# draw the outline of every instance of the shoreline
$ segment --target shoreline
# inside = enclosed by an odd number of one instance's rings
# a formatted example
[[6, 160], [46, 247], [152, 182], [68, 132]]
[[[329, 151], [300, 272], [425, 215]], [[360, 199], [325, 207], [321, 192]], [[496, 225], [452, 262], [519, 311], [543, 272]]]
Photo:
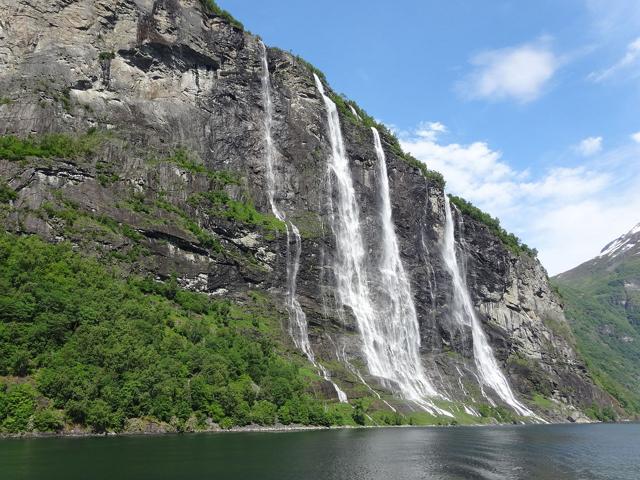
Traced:
[[362, 426], [358, 425], [326, 426], [286, 425], [262, 426], [257, 425], [241, 427], [236, 427], [229, 429], [214, 428], [199, 430], [181, 431], [153, 431], [111, 432], [100, 433], [76, 430], [57, 432], [28, 432], [11, 434], [1, 433], [0, 440], [19, 439], [60, 438], [93, 438], [139, 437], [175, 435], [219, 434], [238, 433], [290, 433], [310, 431], [321, 431], [367, 429], [408, 428], [453, 428], [470, 427], [474, 428], [489, 427], [504, 427], [540, 425], [545, 426], [564, 425], [622, 424], [636, 423], [632, 421], [606, 422], [593, 421], [584, 423], [570, 422], [551, 422], [543, 424], [519, 424], [505, 423], [454, 425], [372, 425]]

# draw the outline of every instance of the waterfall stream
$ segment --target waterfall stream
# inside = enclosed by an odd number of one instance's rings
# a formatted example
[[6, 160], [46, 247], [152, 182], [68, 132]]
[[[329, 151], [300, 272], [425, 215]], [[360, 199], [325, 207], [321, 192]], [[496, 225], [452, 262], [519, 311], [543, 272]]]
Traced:
[[330, 221], [336, 244], [332, 268], [335, 279], [336, 296], [339, 304], [350, 309], [356, 319], [369, 372], [393, 385], [403, 397], [413, 401], [429, 412], [450, 415], [430, 401], [429, 397], [439, 396], [425, 375], [419, 352], [419, 331], [408, 283], [399, 258], [399, 251], [391, 217], [389, 192], [384, 155], [376, 132], [374, 132], [380, 168], [382, 202], [381, 217], [383, 228], [383, 252], [379, 267], [375, 273], [379, 276], [380, 301], [375, 303], [367, 268], [367, 256], [361, 227], [359, 210], [336, 105], [326, 94], [319, 78], [314, 75], [317, 88], [323, 99], [327, 115], [331, 155], [328, 163], [330, 188], [329, 197], [331, 215]]
[[447, 269], [452, 277], [453, 301], [452, 315], [455, 322], [462, 327], [466, 326], [471, 327], [473, 344], [474, 359], [479, 375], [481, 384], [490, 387], [503, 401], [514, 409], [519, 414], [525, 416], [536, 416], [516, 399], [510, 387], [507, 379], [500, 369], [494, 356], [491, 347], [483, 330], [474, 308], [463, 273], [457, 258], [454, 227], [450, 201], [447, 195], [445, 195], [445, 224], [444, 241], [442, 245], [442, 255]]
[[266, 48], [264, 44], [260, 41], [262, 52], [262, 71], [261, 80], [264, 111], [265, 156], [268, 199], [274, 216], [285, 223], [287, 236], [287, 306], [289, 313], [289, 333], [296, 347], [304, 353], [307, 358], [318, 370], [324, 379], [332, 384], [340, 402], [347, 402], [347, 395], [331, 379], [329, 373], [324, 366], [317, 362], [309, 341], [307, 321], [306, 316], [296, 296], [297, 280], [300, 264], [302, 245], [299, 229], [291, 222], [287, 220], [285, 214], [278, 209], [275, 197], [277, 185], [276, 172], [277, 151], [274, 145], [272, 134], [273, 108], [271, 93], [271, 85]]
[[408, 398], [440, 396], [425, 374], [420, 355], [420, 330], [410, 284], [400, 257], [400, 251], [393, 221], [386, 158], [378, 130], [372, 127], [373, 136], [379, 171], [380, 217], [382, 228], [382, 254], [378, 265], [381, 296], [376, 303], [378, 307], [376, 311], [380, 330], [387, 343], [385, 348], [388, 352], [394, 369], [393, 374], [400, 379], [399, 383], [405, 392], [409, 393]]

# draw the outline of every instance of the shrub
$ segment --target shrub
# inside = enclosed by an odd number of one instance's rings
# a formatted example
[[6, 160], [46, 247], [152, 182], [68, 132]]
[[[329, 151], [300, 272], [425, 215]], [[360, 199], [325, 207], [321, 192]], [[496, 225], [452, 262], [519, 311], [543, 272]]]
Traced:
[[604, 422], [615, 422], [617, 419], [617, 415], [614, 409], [609, 405], [602, 408], [596, 404], [593, 404], [585, 410], [586, 415], [595, 420], [598, 420]]
[[11, 433], [16, 433], [28, 430], [30, 420], [36, 409], [36, 392], [33, 386], [27, 383], [15, 384], [5, 388], [2, 396], [4, 397], [2, 402], [0, 414], [0, 420], [2, 420], [2, 428]]
[[232, 428], [235, 424], [233, 420], [228, 417], [224, 417], [219, 423], [220, 428], [227, 430]]
[[87, 409], [86, 420], [87, 425], [93, 428], [94, 431], [99, 432], [105, 432], [108, 428], [113, 426], [112, 412], [108, 404], [103, 399], [97, 399], [89, 404]]
[[353, 402], [353, 407], [352, 418], [356, 424], [361, 425], [365, 425], [366, 419], [366, 413], [364, 405], [362, 400], [357, 400]]
[[5, 183], [0, 182], [0, 203], [9, 203], [17, 198], [17, 193]]
[[254, 404], [251, 410], [251, 416], [252, 422], [262, 425], [273, 425], [276, 420], [277, 406], [274, 404], [266, 400], [260, 400]]
[[41, 432], [59, 432], [64, 426], [63, 417], [61, 413], [52, 409], [46, 408], [37, 410], [33, 418], [33, 430]]
[[115, 53], [112, 51], [104, 51], [99, 53], [99, 59], [103, 61], [107, 61], [115, 59]]

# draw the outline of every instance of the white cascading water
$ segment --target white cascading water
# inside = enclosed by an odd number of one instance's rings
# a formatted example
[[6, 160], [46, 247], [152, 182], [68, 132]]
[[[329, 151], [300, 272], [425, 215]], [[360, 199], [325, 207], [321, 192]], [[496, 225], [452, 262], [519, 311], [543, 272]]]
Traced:
[[[380, 266], [381, 286], [387, 299], [396, 304], [388, 311], [394, 317], [387, 317], [375, 308], [368, 280], [366, 255], [360, 223], [358, 206], [341, 130], [337, 108], [334, 103], [326, 94], [319, 78], [314, 74], [316, 85], [324, 101], [328, 120], [331, 156], [329, 163], [331, 225], [336, 241], [336, 246], [333, 270], [336, 283], [336, 296], [341, 305], [350, 308], [356, 319], [362, 339], [363, 348], [370, 374], [395, 382], [402, 396], [417, 403], [429, 412], [452, 415], [436, 406], [427, 398], [439, 396], [424, 374], [419, 353], [419, 334], [415, 317], [405, 316], [407, 303], [412, 304], [411, 298], [402, 297], [398, 271], [399, 257], [389, 206], [388, 213], [383, 213], [383, 223], [387, 221], [390, 227], [383, 237], [385, 256]], [[386, 164], [383, 177], [386, 183]], [[388, 202], [388, 182], [386, 196]]]
[[452, 316], [454, 320], [458, 325], [471, 327], [475, 363], [480, 377], [480, 382], [494, 390], [497, 395], [520, 415], [527, 416], [536, 416], [516, 399], [505, 376], [500, 369], [495, 358], [474, 308], [471, 299], [461, 268], [457, 260], [454, 225], [449, 198], [445, 194], [445, 225], [444, 240], [442, 244], [442, 256], [446, 266], [452, 278], [453, 298]]
[[385, 348], [389, 353], [391, 360], [396, 359], [396, 376], [400, 375], [405, 389], [411, 392], [415, 392], [422, 396], [440, 396], [425, 374], [420, 356], [420, 332], [410, 284], [400, 257], [400, 250], [393, 222], [386, 159], [378, 130], [372, 127], [374, 142], [379, 168], [379, 189], [381, 204], [380, 214], [382, 229], [382, 253], [378, 267], [381, 290], [384, 294], [377, 303], [377, 313], [383, 337], [387, 342]]
[[[301, 238], [298, 228], [291, 222], [287, 221], [284, 213], [279, 210], [275, 200], [276, 184], [275, 165], [277, 154], [273, 141], [272, 133], [273, 109], [270, 79], [266, 49], [265, 45], [261, 41], [262, 53], [262, 73], [261, 78], [263, 102], [265, 110], [264, 121], [264, 128], [266, 149], [265, 156], [267, 171], [267, 187], [268, 197], [273, 214], [286, 225], [287, 237], [287, 305], [289, 312], [289, 332], [297, 348], [303, 352], [308, 359], [319, 371], [324, 379], [330, 382], [333, 386], [340, 402], [347, 402], [347, 395], [331, 379], [329, 373], [324, 366], [317, 362], [309, 341], [306, 316], [296, 296], [297, 276], [299, 271], [301, 251]], [[294, 241], [293, 253], [291, 253], [291, 233]]]

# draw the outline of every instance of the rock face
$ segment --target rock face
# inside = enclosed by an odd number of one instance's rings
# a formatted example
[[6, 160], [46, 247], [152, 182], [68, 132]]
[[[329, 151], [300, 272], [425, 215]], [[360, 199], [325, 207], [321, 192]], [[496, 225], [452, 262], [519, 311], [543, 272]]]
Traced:
[[[65, 133], [74, 137], [71, 152], [18, 159], [0, 158], [0, 176], [18, 196], [2, 207], [0, 217], [7, 230], [37, 234], [52, 241], [70, 240], [78, 249], [101, 256], [132, 271], [165, 280], [173, 275], [186, 287], [216, 295], [235, 297], [257, 289], [285, 302], [289, 244], [283, 224], [272, 217], [267, 194], [261, 84], [261, 45], [256, 37], [203, 10], [198, 0], [0, 0], [0, 134], [21, 136]], [[276, 202], [302, 233], [302, 247], [296, 295], [307, 317], [312, 348], [336, 381], [353, 398], [370, 389], [387, 396], [394, 389], [368, 376], [353, 315], [337, 308], [331, 269], [335, 242], [328, 221], [329, 144], [325, 109], [308, 64], [287, 53], [267, 48], [274, 112], [272, 130], [278, 156]], [[567, 336], [564, 314], [538, 261], [524, 254], [514, 255], [482, 224], [456, 212], [456, 237], [464, 253], [469, 289], [495, 353], [518, 396], [528, 403], [536, 392], [558, 407], [540, 412], [551, 419], [567, 419], [566, 411], [616, 403], [594, 385]], [[382, 141], [386, 154], [394, 220], [404, 266], [409, 275], [421, 333], [421, 351], [429, 376], [448, 399], [474, 403], [482, 402], [469, 334], [450, 323], [451, 281], [441, 255], [445, 217], [443, 189], [396, 154], [392, 139], [383, 133]], [[371, 262], [379, 255], [379, 198], [375, 152], [370, 127], [343, 112], [341, 122]]]

